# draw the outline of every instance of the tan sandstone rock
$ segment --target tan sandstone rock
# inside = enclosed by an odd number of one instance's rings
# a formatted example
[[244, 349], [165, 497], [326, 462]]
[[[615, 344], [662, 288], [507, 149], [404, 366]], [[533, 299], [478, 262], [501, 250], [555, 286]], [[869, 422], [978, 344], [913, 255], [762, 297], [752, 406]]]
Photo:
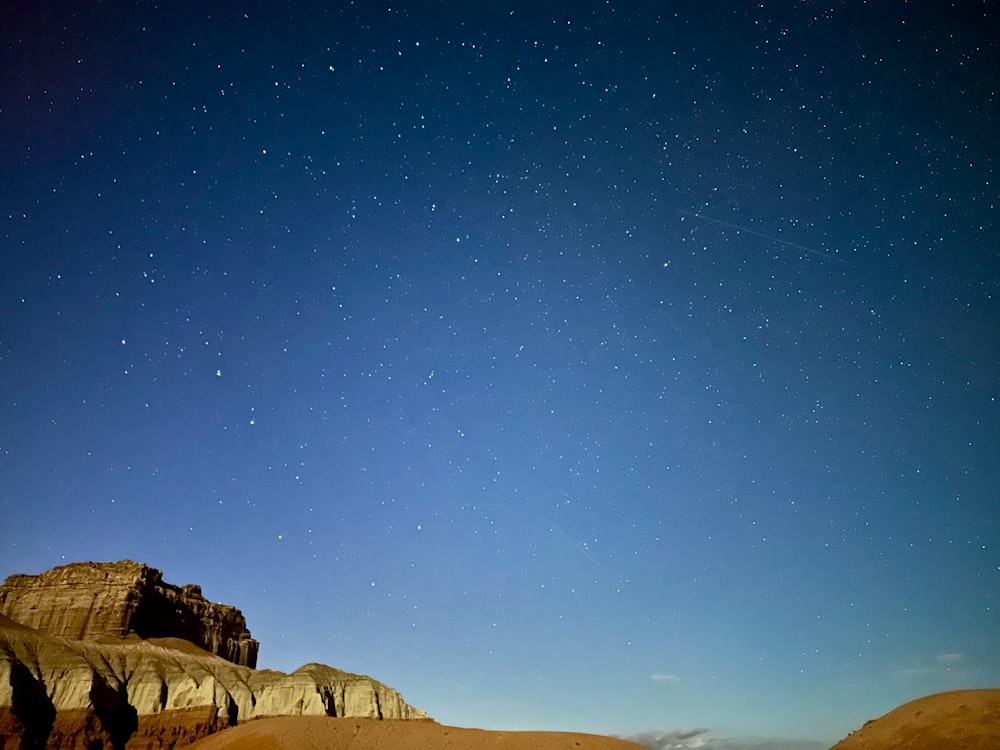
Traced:
[[258, 644], [251, 636], [242, 613], [236, 607], [209, 602], [195, 585], [176, 586], [163, 581], [161, 570], [128, 560], [115, 563], [76, 563], [58, 567], [37, 575], [11, 575], [0, 588], [0, 613], [43, 634], [81, 640], [96, 640], [107, 637], [120, 638], [134, 633], [142, 638], [173, 637], [183, 638], [234, 663], [251, 667], [256, 665]]
[[425, 718], [425, 713], [404, 702], [398, 692], [370, 678], [317, 664], [308, 664], [290, 674], [240, 666], [176, 638], [96, 642], [48, 636], [0, 617], [0, 749], [38, 747], [71, 750], [99, 747], [139, 750], [179, 747], [219, 730], [256, 717], [301, 715], [395, 719]]

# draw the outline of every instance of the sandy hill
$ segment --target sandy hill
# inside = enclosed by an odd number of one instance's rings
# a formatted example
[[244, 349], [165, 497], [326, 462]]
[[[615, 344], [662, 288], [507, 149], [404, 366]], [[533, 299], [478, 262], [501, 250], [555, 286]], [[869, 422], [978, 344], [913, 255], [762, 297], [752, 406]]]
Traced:
[[405, 722], [323, 717], [276, 717], [251, 721], [210, 736], [190, 746], [190, 750], [643, 750], [640, 746], [621, 739], [588, 734], [553, 732], [505, 732], [444, 726], [430, 720]]
[[835, 745], [831, 750], [1000, 750], [1000, 689], [982, 689], [939, 693], [909, 702], [868, 723]]

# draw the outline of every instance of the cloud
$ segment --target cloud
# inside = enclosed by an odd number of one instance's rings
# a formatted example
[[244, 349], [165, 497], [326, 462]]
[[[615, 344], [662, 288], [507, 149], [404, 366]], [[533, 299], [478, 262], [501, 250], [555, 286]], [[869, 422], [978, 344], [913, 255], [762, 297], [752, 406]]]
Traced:
[[973, 665], [971, 665], [963, 654], [954, 652], [947, 652], [938, 655], [931, 660], [923, 660], [923, 663], [910, 667], [895, 669], [892, 674], [899, 679], [913, 679], [929, 677], [935, 677], [952, 676], [964, 674], [973, 669]]
[[942, 670], [935, 668], [904, 668], [894, 670], [893, 674], [895, 677], [904, 679], [925, 677], [931, 675], [938, 675], [942, 673]]
[[712, 737], [707, 734], [709, 730], [700, 728], [689, 729], [651, 730], [623, 738], [652, 750], [684, 750], [688, 749], [707, 750], [824, 750], [829, 747], [829, 743], [814, 740], [798, 739], [751, 737]]
[[953, 665], [962, 663], [965, 661], [965, 657], [961, 654], [957, 653], [946, 653], [936, 656], [936, 662], [943, 665]]
[[699, 736], [704, 734], [709, 730], [702, 728], [685, 729], [652, 730], [625, 737], [629, 741], [639, 744], [651, 750], [666, 750], [670, 748], [704, 748], [704, 742]]
[[650, 675], [650, 679], [651, 679], [662, 684], [671, 683], [676, 683], [681, 680], [678, 676], [671, 674], [658, 673]]

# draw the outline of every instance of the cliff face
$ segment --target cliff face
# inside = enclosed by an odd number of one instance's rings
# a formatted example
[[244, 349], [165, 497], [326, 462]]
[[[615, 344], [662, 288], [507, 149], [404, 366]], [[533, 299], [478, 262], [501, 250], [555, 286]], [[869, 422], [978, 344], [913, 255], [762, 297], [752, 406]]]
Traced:
[[218, 730], [256, 717], [309, 715], [395, 719], [427, 718], [424, 713], [404, 702], [398, 692], [370, 678], [317, 664], [308, 664], [290, 674], [239, 666], [175, 638], [97, 643], [44, 635], [0, 617], [0, 748], [47, 748], [51, 750], [157, 750], [182, 746]]
[[12, 575], [0, 587], [0, 613], [43, 634], [80, 640], [96, 640], [105, 636], [123, 637], [133, 632], [142, 638], [169, 637], [183, 638], [236, 664], [251, 667], [256, 665], [258, 644], [251, 636], [242, 613], [234, 607], [207, 601], [198, 586], [190, 585], [180, 587], [164, 582], [160, 571], [143, 564], [126, 560], [115, 563], [76, 563], [55, 568], [37, 575]]

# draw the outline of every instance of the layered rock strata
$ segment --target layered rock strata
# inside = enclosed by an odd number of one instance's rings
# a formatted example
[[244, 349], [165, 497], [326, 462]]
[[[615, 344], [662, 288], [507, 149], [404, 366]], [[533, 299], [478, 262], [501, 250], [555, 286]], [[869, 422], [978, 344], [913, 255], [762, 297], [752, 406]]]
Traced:
[[119, 637], [133, 633], [143, 638], [178, 636], [236, 664], [251, 667], [256, 666], [258, 643], [251, 636], [244, 617], [236, 607], [210, 602], [202, 594], [200, 587], [193, 585], [177, 586], [163, 581], [161, 570], [128, 560], [115, 563], [76, 563], [58, 567], [36, 575], [12, 575], [0, 587], [0, 613], [43, 634], [80, 640], [96, 640], [104, 636]]
[[173, 637], [143, 641], [134, 636], [116, 643], [99, 643], [47, 636], [0, 617], [0, 748], [147, 750], [180, 747], [223, 728], [257, 717], [310, 715], [394, 719], [426, 718], [425, 713], [407, 704], [396, 691], [368, 677], [317, 664], [308, 664], [289, 674], [240, 666]]

